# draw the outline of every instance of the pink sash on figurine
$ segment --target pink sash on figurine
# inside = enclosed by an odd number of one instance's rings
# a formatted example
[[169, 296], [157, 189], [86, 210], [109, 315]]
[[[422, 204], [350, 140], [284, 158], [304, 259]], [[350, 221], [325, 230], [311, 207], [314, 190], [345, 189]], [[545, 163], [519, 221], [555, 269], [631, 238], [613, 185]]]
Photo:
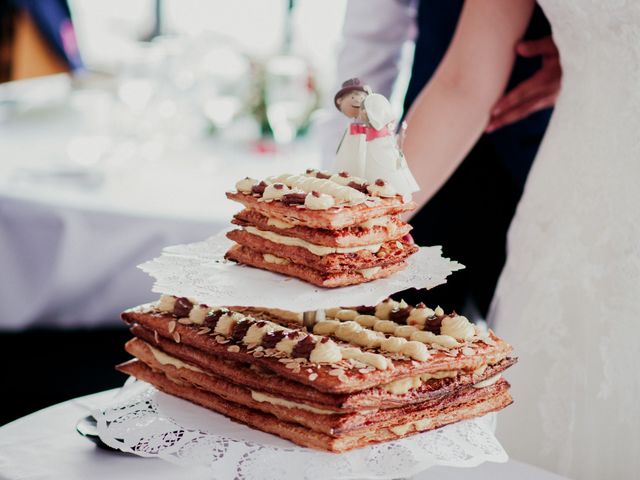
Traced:
[[352, 123], [349, 129], [349, 133], [353, 135], [364, 134], [366, 135], [366, 141], [371, 141], [375, 139], [390, 135], [392, 135], [387, 126], [386, 126], [380, 130], [376, 130], [363, 124], [358, 124]]

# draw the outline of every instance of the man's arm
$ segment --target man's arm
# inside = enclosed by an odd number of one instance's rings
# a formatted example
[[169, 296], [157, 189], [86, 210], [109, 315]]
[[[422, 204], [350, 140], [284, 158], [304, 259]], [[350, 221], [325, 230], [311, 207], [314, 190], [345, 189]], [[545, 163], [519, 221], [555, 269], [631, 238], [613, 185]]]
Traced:
[[403, 44], [409, 40], [414, 29], [415, 8], [411, 0], [348, 0], [342, 33], [343, 37], [338, 55], [335, 87], [326, 100], [325, 107], [330, 114], [316, 124], [315, 131], [321, 144], [324, 167], [329, 167], [335, 159], [336, 146], [348, 122], [345, 117], [336, 110], [333, 104], [333, 92], [338, 90], [339, 85], [346, 79], [357, 77], [371, 86], [374, 91], [389, 97], [398, 73]]
[[535, 40], [520, 42], [516, 49], [517, 54], [524, 57], [542, 57], [542, 66], [533, 76], [517, 85], [500, 99], [492, 109], [490, 122], [486, 129], [487, 132], [491, 132], [504, 126], [523, 119], [533, 113], [553, 106], [560, 91], [562, 73], [558, 51], [551, 36]]

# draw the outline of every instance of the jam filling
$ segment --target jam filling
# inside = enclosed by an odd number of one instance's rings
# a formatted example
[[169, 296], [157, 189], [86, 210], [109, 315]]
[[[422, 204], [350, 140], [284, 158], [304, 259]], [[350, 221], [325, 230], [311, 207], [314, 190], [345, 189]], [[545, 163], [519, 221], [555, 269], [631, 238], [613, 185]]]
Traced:
[[275, 345], [283, 339], [285, 335], [285, 332], [281, 330], [269, 332], [264, 335], [262, 339], [261, 346], [265, 348], [275, 348]]
[[312, 336], [308, 335], [301, 340], [296, 343], [292, 350], [292, 358], [300, 358], [309, 359], [310, 355], [312, 351], [315, 347], [315, 341]]
[[287, 194], [284, 194], [281, 199], [282, 203], [286, 205], [291, 205], [304, 204], [306, 198], [306, 194], [302, 193], [291, 193]]
[[350, 181], [347, 186], [354, 189], [359, 191], [362, 193], [366, 194], [368, 193], [367, 188], [367, 184], [365, 183], [361, 184], [353, 181]]
[[228, 313], [223, 310], [214, 310], [216, 311], [209, 312], [205, 318], [203, 324], [205, 326], [211, 329], [212, 330], [214, 330], [221, 316], [226, 313]]
[[231, 339], [238, 342], [242, 340], [246, 334], [248, 330], [253, 323], [252, 321], [248, 320], [241, 320], [234, 325], [231, 334]]
[[253, 186], [251, 190], [252, 193], [255, 194], [262, 196], [267, 186], [267, 182], [262, 181], [256, 185]]
[[193, 307], [193, 303], [185, 297], [181, 297], [176, 299], [173, 311], [173, 315], [177, 317], [188, 317], [190, 312]]
[[361, 305], [363, 306], [359, 306], [355, 307], [355, 309], [359, 314], [364, 315], [375, 315], [376, 307], [374, 306], [367, 306]]
[[435, 315], [427, 318], [424, 325], [424, 330], [429, 331], [437, 335], [441, 334], [441, 326], [442, 320], [446, 317], [444, 316], [439, 317]]
[[389, 314], [389, 318], [397, 323], [406, 324], [406, 321], [412, 311], [412, 307], [408, 306], [406, 307], [392, 310]]

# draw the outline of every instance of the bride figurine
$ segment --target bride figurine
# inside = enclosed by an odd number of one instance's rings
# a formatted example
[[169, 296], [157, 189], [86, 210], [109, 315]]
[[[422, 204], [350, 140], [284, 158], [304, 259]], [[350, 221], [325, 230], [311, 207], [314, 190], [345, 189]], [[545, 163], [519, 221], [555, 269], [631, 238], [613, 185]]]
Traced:
[[336, 108], [353, 121], [345, 132], [338, 147], [336, 158], [332, 170], [336, 172], [346, 171], [355, 176], [360, 177], [364, 176], [365, 164], [366, 136], [365, 128], [367, 127], [360, 121], [360, 115], [362, 104], [367, 95], [371, 92], [370, 88], [362, 83], [358, 78], [353, 78], [344, 82], [341, 89], [335, 94], [334, 103]]
[[[412, 193], [420, 189], [408, 166], [394, 131], [394, 118], [390, 102], [382, 95], [373, 93], [365, 97], [362, 106], [360, 116], [361, 121], [366, 122], [365, 133], [366, 144], [365, 167], [362, 176], [370, 182], [374, 182], [378, 179], [383, 179], [388, 182], [405, 198], [410, 199]], [[403, 132], [406, 127], [403, 123]]]

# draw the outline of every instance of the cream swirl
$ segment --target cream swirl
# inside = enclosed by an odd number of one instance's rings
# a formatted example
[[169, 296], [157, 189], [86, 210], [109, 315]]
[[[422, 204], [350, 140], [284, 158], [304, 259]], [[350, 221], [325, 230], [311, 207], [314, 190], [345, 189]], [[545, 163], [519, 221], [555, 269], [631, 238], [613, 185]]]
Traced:
[[322, 340], [316, 344], [310, 355], [310, 361], [314, 363], [337, 363], [343, 358], [339, 348], [336, 343], [329, 339], [326, 341]]
[[366, 200], [366, 195], [359, 191], [350, 187], [340, 185], [327, 179], [318, 178], [302, 175], [296, 175], [284, 174], [279, 176], [268, 178], [272, 182], [278, 182], [283, 183], [291, 188], [296, 188], [308, 193], [315, 191], [329, 195], [339, 202], [354, 204], [361, 203]]
[[352, 176], [347, 172], [344, 171], [337, 174], [332, 175], [329, 180], [343, 186], [348, 186], [352, 182], [362, 185], [366, 183], [366, 179], [358, 177]]
[[416, 341], [424, 343], [437, 344], [448, 349], [453, 348], [460, 346], [460, 345], [455, 338], [449, 335], [437, 335], [429, 331], [416, 331], [411, 334], [409, 338], [413, 341]]
[[260, 344], [264, 335], [269, 332], [274, 330], [273, 326], [265, 322], [255, 323], [250, 326], [242, 340], [243, 343], [248, 345], [253, 344]]
[[415, 325], [424, 326], [426, 322], [427, 318], [431, 317], [436, 313], [431, 309], [427, 307], [421, 307], [419, 308], [415, 308], [411, 311], [407, 320], [407, 325]]
[[253, 186], [258, 185], [259, 181], [250, 177], [245, 177], [245, 178], [238, 181], [235, 186], [236, 186], [237, 191], [243, 193], [251, 193], [252, 189]]
[[368, 352], [364, 352], [358, 348], [350, 347], [341, 347], [340, 349], [343, 358], [356, 360], [374, 367], [379, 370], [385, 370], [392, 365], [392, 362], [384, 356], [377, 354]]
[[327, 210], [335, 205], [335, 201], [333, 197], [326, 194], [314, 191], [307, 194], [304, 203], [305, 207], [311, 210]]
[[266, 187], [262, 196], [262, 201], [273, 200], [279, 200], [286, 194], [291, 193], [291, 189], [287, 186], [282, 183], [273, 183]]
[[466, 317], [460, 315], [452, 317], [446, 317], [442, 320], [441, 329], [441, 335], [448, 335], [458, 340], [467, 340], [471, 338], [475, 335], [475, 329], [473, 325]]
[[377, 179], [373, 184], [367, 186], [367, 190], [370, 194], [381, 197], [395, 197], [396, 193], [395, 189], [387, 182], [381, 179]]

